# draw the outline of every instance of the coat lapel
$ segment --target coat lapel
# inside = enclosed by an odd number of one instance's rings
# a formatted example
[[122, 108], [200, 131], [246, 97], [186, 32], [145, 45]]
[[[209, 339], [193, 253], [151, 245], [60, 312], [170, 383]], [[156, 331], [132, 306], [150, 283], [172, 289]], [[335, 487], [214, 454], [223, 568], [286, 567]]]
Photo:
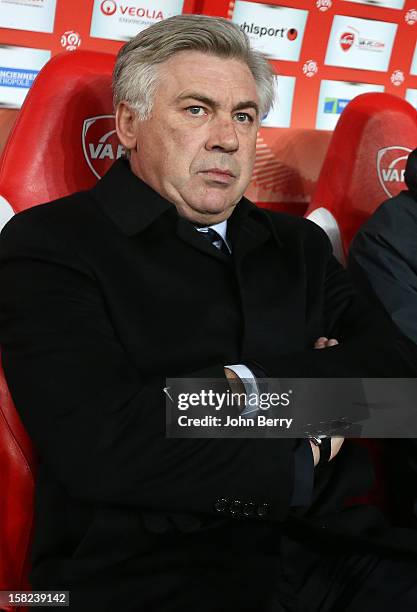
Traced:
[[230, 238], [232, 246], [234, 260], [238, 265], [249, 254], [263, 245], [272, 238], [280, 246], [282, 246], [281, 241], [277, 235], [268, 217], [263, 210], [253, 204], [245, 198], [242, 198], [229, 220], [228, 225], [228, 234]]
[[175, 207], [135, 175], [130, 169], [129, 162], [122, 158], [115, 162], [106, 174], [91, 191], [93, 196], [106, 214], [119, 228], [125, 234], [129, 236], [135, 235], [149, 227], [157, 218], [168, 211], [175, 212]]

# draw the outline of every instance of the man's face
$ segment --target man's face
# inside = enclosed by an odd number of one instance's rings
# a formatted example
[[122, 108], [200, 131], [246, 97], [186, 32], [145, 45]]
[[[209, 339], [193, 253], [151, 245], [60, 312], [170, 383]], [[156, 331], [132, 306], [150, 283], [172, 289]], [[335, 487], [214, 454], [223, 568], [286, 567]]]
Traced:
[[131, 168], [134, 173], [176, 206], [180, 215], [195, 223], [208, 224], [217, 223], [229, 217], [250, 181], [255, 155], [256, 136], [259, 125], [259, 100], [254, 79], [248, 67], [243, 62], [233, 59], [224, 59], [193, 51], [178, 52], [161, 66], [160, 81], [156, 91], [151, 116], [147, 121], [138, 121], [126, 104], [119, 105], [117, 119], [119, 139], [131, 152]]

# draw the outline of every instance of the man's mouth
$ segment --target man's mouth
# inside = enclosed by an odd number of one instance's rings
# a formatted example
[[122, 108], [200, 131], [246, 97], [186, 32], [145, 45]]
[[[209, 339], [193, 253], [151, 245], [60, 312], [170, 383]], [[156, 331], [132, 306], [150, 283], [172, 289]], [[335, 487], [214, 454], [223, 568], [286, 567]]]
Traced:
[[217, 168], [210, 168], [199, 172], [206, 176], [211, 180], [217, 182], [225, 184], [229, 184], [234, 181], [236, 177], [230, 170]]

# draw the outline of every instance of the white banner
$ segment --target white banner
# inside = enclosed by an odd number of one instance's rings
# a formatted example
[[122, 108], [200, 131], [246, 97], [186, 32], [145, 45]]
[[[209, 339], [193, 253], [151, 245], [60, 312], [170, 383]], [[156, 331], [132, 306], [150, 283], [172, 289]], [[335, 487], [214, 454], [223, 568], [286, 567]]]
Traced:
[[403, 9], [406, 0], [345, 0], [343, 1], [351, 2], [379, 7], [384, 8]]
[[90, 35], [94, 37], [108, 39], [125, 41], [129, 40], [141, 31], [145, 29], [154, 23], [175, 15], [181, 14], [183, 8], [184, 0], [94, 0], [93, 10]]
[[361, 94], [375, 92], [384, 92], [384, 85], [369, 84], [356, 82], [348, 82], [329, 80], [322, 80], [320, 88], [316, 118], [316, 129], [333, 130], [337, 123], [342, 112], [349, 102], [357, 96]]
[[34, 80], [38, 73], [51, 56], [51, 52], [46, 50], [36, 49], [21, 47], [0, 45], [0, 107], [13, 108], [20, 108]]
[[262, 127], [290, 127], [291, 123], [291, 116], [296, 78], [292, 76], [275, 76], [275, 102], [269, 113], [263, 119], [261, 123]]
[[407, 89], [405, 98], [417, 111], [417, 89]]
[[7, 28], [51, 33], [54, 29], [54, 25], [56, 6], [56, 0], [0, 0], [0, 27]]
[[264, 53], [272, 59], [278, 59], [298, 62], [308, 15], [308, 11], [279, 6], [269, 5], [237, 0], [235, 4], [232, 20], [248, 35], [254, 48]]
[[366, 19], [336, 15], [333, 22], [326, 53], [325, 64], [329, 65], [376, 71], [387, 71], [389, 64], [393, 45], [398, 25], [397, 24]]

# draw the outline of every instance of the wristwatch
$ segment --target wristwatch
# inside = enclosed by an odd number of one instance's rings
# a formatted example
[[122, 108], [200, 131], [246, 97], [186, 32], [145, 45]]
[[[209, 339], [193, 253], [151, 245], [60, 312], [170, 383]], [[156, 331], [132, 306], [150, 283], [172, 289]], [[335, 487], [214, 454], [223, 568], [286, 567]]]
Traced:
[[320, 449], [320, 456], [319, 461], [316, 467], [320, 467], [328, 463], [330, 459], [331, 455], [331, 438], [324, 436], [309, 436], [309, 440], [316, 446]]

